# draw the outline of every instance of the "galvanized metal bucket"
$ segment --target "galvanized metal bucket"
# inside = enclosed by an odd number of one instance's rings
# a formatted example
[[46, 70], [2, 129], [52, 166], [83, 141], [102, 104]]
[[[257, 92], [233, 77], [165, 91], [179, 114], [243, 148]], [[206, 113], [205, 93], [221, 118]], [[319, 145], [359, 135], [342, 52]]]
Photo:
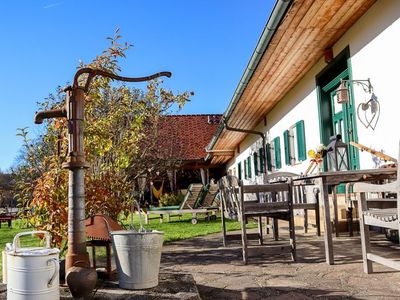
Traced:
[[[7, 300], [14, 300], [18, 299], [30, 300], [39, 299], [47, 300], [60, 299], [59, 284], [59, 249], [55, 248], [50, 248], [50, 234], [45, 231], [32, 231], [30, 232], [23, 232], [18, 234], [14, 237], [13, 244], [9, 244], [7, 251], [6, 249], [7, 259]], [[20, 237], [26, 235], [34, 235], [36, 234], [44, 234], [46, 239], [46, 243], [44, 247], [24, 248], [20, 248]]]
[[119, 287], [126, 289], [145, 289], [154, 287], [158, 285], [158, 279], [164, 233], [158, 231], [140, 232], [129, 230], [124, 230], [120, 231], [115, 231], [111, 232], [113, 248], [116, 260], [119, 282]]

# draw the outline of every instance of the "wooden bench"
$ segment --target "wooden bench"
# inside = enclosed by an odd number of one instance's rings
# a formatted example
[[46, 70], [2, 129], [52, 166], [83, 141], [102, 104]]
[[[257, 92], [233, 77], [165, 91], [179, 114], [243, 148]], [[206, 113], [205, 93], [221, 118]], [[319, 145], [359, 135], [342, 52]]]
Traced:
[[[357, 194], [358, 207], [359, 211], [360, 230], [362, 249], [364, 273], [373, 273], [372, 261], [400, 271], [400, 262], [394, 259], [390, 259], [383, 256], [372, 253], [370, 242], [370, 230], [369, 226], [372, 226], [389, 229], [400, 230], [399, 213], [400, 215], [400, 168], [398, 164], [397, 171], [397, 178], [394, 182], [383, 184], [355, 183], [353, 189]], [[368, 193], [374, 193], [380, 195], [387, 193], [396, 193], [396, 199], [378, 198], [368, 201]], [[380, 201], [383, 204], [395, 204], [395, 208], [390, 207], [376, 208]], [[370, 203], [374, 203], [375, 208], [371, 207]]]
[[18, 208], [14, 208], [4, 207], [2, 208], [0, 208], [0, 229], [2, 224], [3, 223], [7, 223], [9, 228], [13, 227], [12, 226], [12, 221], [17, 218]]

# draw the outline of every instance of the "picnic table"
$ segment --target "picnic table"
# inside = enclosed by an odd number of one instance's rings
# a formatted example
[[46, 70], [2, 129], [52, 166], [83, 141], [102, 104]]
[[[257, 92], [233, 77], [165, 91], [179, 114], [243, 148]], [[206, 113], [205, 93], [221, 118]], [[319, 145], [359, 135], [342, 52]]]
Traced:
[[318, 174], [312, 174], [293, 178], [293, 185], [314, 185], [320, 187], [320, 194], [322, 201], [324, 216], [324, 242], [326, 263], [330, 265], [334, 264], [333, 242], [332, 233], [331, 216], [329, 202], [330, 201], [329, 194], [329, 187], [332, 187], [332, 194], [331, 201], [333, 201], [334, 215], [334, 223], [336, 227], [338, 221], [337, 204], [336, 188], [339, 184], [370, 181], [378, 181], [386, 179], [396, 179], [397, 168], [381, 168], [377, 169], [354, 170], [342, 171], [337, 171], [321, 172]]

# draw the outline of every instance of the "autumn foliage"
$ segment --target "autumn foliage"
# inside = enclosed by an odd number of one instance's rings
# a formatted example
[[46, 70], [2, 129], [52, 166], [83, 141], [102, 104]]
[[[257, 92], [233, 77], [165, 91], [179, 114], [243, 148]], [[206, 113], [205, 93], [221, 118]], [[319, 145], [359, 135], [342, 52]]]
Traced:
[[[158, 123], [161, 116], [183, 106], [192, 93], [186, 92], [176, 95], [172, 92], [162, 88], [162, 81], [152, 81], [147, 84], [147, 89], [143, 90], [129, 87], [106, 78], [97, 77], [93, 80], [85, 101], [85, 149], [86, 159], [90, 166], [85, 174], [86, 212], [89, 216], [100, 212], [116, 219], [121, 212], [126, 212], [136, 194], [137, 178], [154, 167], [161, 169], [166, 160], [159, 155], [160, 151], [157, 147]], [[16, 183], [16, 191], [22, 215], [31, 226], [51, 232], [54, 245], [61, 246], [67, 235], [68, 173], [62, 166], [67, 154], [67, 121], [62, 119], [45, 121], [42, 135], [30, 140], [27, 128], [21, 129], [18, 134], [23, 140], [23, 147], [18, 165], [13, 170]], [[111, 45], [89, 65], [81, 65], [116, 73], [121, 72], [118, 59], [123, 58], [130, 45], [119, 43], [120, 37], [117, 31], [114, 37], [109, 38]], [[39, 104], [39, 110], [43, 110], [61, 107], [64, 103], [63, 92], [56, 95], [51, 95]]]

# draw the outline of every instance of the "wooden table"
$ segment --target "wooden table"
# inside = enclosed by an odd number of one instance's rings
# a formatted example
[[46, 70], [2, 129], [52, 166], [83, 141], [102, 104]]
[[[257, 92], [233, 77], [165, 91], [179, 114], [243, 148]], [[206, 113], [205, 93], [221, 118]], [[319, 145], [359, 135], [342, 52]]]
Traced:
[[386, 179], [395, 179], [397, 170], [396, 168], [380, 168], [378, 169], [354, 170], [344, 171], [326, 172], [293, 178], [294, 185], [316, 185], [320, 187], [320, 193], [322, 200], [324, 212], [324, 238], [326, 262], [331, 265], [334, 264], [333, 242], [332, 237], [332, 227], [330, 217], [329, 196], [328, 187], [331, 186], [333, 193], [333, 198], [332, 196], [336, 216], [335, 218], [337, 223], [336, 194], [336, 186], [343, 183], [370, 181], [376, 181]]

